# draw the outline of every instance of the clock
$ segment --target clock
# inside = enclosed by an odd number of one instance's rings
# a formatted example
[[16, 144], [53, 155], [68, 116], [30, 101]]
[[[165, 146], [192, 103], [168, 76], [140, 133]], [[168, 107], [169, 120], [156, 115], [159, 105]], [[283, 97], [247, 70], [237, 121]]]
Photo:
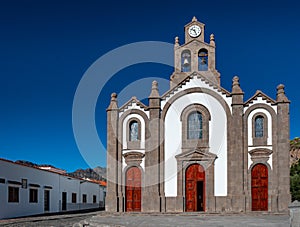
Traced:
[[193, 26], [189, 27], [188, 32], [190, 36], [194, 38], [199, 36], [201, 33], [201, 28], [197, 25], [191, 25]]

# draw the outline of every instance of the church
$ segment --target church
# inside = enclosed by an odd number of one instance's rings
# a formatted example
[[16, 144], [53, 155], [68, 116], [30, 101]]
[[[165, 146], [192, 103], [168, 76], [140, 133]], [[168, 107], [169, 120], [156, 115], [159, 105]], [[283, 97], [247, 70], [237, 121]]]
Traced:
[[257, 91], [249, 100], [244, 100], [244, 93], [237, 76], [233, 77], [231, 92], [221, 87], [221, 76], [216, 67], [215, 53], [216, 48], [214, 35], [211, 33], [209, 42], [205, 42], [205, 25], [194, 18], [184, 27], [185, 37], [184, 43], [180, 45], [178, 37], [175, 38], [174, 49], [174, 71], [170, 78], [170, 89], [161, 95], [156, 80], [149, 87], [149, 102], [148, 106], [134, 97], [119, 108], [117, 101], [117, 95], [113, 92], [107, 111], [107, 183], [106, 211], [113, 212], [252, 212], [287, 212], [290, 201], [289, 156], [289, 101], [285, 94], [284, 85], [278, 85], [276, 99], [273, 99], [261, 91]]

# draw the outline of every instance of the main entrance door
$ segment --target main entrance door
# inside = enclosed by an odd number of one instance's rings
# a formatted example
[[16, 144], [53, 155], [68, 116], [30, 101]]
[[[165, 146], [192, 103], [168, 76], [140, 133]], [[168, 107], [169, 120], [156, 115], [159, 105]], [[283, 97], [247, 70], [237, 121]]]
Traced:
[[198, 164], [192, 164], [187, 168], [186, 173], [186, 179], [185, 183], [186, 187], [186, 210], [187, 212], [200, 211], [205, 211], [205, 172], [202, 166]]
[[251, 183], [252, 203], [252, 211], [267, 211], [268, 209], [268, 169], [266, 165], [261, 164], [257, 164], [252, 168], [251, 175]]
[[132, 167], [128, 169], [126, 175], [126, 211], [129, 212], [136, 212], [141, 211], [141, 172], [139, 168], [137, 167]]

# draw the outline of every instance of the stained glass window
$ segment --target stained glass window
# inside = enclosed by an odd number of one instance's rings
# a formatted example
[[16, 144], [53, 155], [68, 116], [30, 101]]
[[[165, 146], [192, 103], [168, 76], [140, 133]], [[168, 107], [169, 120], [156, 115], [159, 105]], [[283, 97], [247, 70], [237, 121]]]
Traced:
[[202, 139], [203, 122], [202, 121], [202, 114], [198, 112], [192, 112], [188, 117], [188, 139]]
[[137, 121], [133, 121], [131, 122], [129, 128], [130, 126], [130, 136], [129, 140], [132, 141], [137, 141], [138, 139], [138, 123]]
[[264, 122], [264, 118], [261, 116], [259, 116], [255, 118], [255, 137], [263, 137]]

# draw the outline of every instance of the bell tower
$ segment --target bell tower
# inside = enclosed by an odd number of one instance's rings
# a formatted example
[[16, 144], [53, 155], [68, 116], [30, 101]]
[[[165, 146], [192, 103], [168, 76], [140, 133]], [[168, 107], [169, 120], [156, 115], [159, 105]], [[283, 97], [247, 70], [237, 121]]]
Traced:
[[171, 76], [170, 87], [174, 87], [188, 76], [195, 72], [199, 73], [207, 79], [216, 84], [220, 86], [220, 73], [216, 70], [215, 59], [215, 39], [213, 34], [210, 35], [210, 42], [208, 43], [204, 42], [205, 36], [205, 24], [198, 21], [196, 17], [193, 17], [192, 21], [187, 24], [184, 28], [185, 36], [185, 43], [181, 45], [179, 43], [179, 39], [177, 36], [175, 39], [174, 52], [174, 63], [175, 67], [174, 72]]

